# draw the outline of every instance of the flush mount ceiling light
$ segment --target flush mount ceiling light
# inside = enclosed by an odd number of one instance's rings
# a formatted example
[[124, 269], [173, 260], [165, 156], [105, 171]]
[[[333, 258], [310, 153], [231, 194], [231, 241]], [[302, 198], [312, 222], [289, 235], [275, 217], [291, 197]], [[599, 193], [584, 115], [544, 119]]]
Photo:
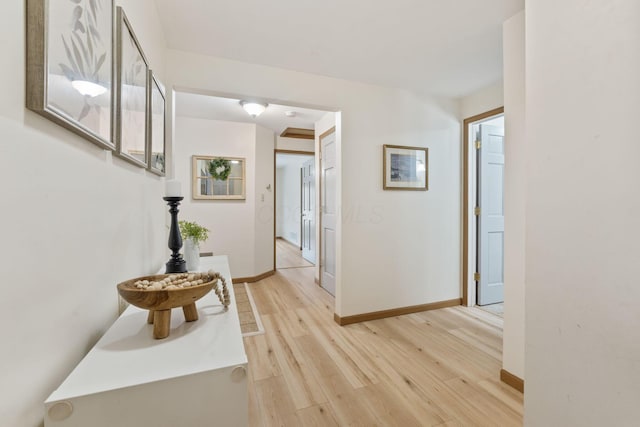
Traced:
[[85, 96], [95, 97], [103, 94], [108, 90], [105, 87], [93, 82], [82, 80], [72, 80], [71, 84], [79, 93]]
[[254, 102], [240, 101], [240, 104], [246, 112], [254, 118], [258, 117], [261, 114], [265, 111], [268, 105], [269, 104], [263, 104]]

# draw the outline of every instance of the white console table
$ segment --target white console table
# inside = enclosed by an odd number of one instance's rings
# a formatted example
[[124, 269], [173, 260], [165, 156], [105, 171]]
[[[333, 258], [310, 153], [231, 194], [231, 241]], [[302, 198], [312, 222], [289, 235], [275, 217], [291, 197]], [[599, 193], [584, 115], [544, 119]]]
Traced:
[[247, 363], [226, 255], [201, 258], [201, 271], [212, 269], [223, 274], [230, 289], [231, 303], [227, 312], [212, 291], [196, 303], [200, 320], [186, 323], [181, 309], [172, 310], [170, 336], [156, 341], [152, 336], [153, 325], [146, 324], [147, 312], [130, 305], [60, 386], [45, 400], [45, 426], [112, 427], [161, 427], [246, 426], [248, 422]]

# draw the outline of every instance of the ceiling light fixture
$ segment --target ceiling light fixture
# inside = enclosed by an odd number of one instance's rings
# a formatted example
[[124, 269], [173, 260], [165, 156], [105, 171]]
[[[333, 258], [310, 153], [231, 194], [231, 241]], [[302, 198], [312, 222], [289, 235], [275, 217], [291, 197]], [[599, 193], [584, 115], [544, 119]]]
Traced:
[[258, 117], [261, 114], [267, 109], [268, 104], [264, 104], [260, 103], [244, 101], [240, 101], [240, 104], [246, 112], [254, 118]]
[[108, 89], [96, 83], [84, 80], [73, 80], [71, 83], [72, 87], [78, 91], [78, 92], [84, 96], [95, 97], [104, 94]]

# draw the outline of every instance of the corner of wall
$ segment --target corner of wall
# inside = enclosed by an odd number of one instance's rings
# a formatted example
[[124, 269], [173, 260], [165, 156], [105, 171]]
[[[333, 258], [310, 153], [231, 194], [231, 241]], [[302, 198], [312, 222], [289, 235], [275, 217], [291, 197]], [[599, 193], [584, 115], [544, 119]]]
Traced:
[[254, 276], [275, 270], [274, 259], [274, 235], [275, 219], [273, 214], [275, 201], [274, 194], [274, 152], [276, 137], [273, 131], [262, 126], [256, 125], [255, 150], [255, 215], [254, 230], [255, 244]]
[[526, 183], [526, 173], [525, 90], [525, 48], [524, 11], [505, 21], [503, 29], [504, 61], [505, 147], [505, 156], [508, 160], [505, 165], [505, 193], [504, 197], [505, 209], [505, 243], [504, 270], [505, 290], [503, 343], [503, 368], [510, 373], [524, 380], [525, 370], [525, 267]]
[[458, 100], [460, 103], [460, 120], [462, 120], [504, 106], [504, 84], [502, 79]]

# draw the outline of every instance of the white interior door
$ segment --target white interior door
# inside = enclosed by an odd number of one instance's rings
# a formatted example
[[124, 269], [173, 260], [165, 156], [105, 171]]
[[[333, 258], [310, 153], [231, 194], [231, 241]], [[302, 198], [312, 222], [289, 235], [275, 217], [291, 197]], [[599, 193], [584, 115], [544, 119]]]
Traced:
[[302, 165], [301, 171], [302, 179], [301, 188], [302, 192], [301, 201], [301, 223], [302, 231], [301, 236], [302, 256], [308, 261], [315, 264], [316, 260], [316, 243], [315, 208], [315, 159], [311, 158]]
[[321, 280], [321, 286], [331, 294], [335, 296], [336, 252], [335, 254], [336, 240], [337, 202], [336, 197], [336, 177], [337, 173], [336, 164], [336, 142], [335, 131], [330, 134], [325, 136], [320, 140], [321, 150], [321, 254], [320, 262]]
[[499, 127], [487, 125], [480, 125], [481, 147], [478, 151], [478, 195], [480, 211], [478, 226], [478, 272], [480, 276], [477, 287], [477, 304], [484, 305], [503, 302], [504, 284], [504, 179], [504, 129]]

